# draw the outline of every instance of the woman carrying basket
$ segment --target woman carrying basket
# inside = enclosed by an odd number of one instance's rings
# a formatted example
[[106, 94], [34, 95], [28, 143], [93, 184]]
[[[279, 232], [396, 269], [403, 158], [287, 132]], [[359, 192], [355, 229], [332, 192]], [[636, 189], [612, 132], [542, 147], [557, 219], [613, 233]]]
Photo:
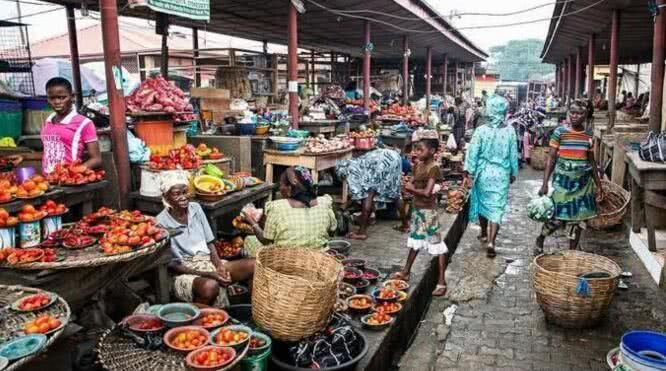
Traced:
[[561, 228], [567, 228], [570, 242], [570, 249], [577, 249], [582, 230], [585, 226], [584, 221], [597, 216], [596, 208], [595, 191], [592, 179], [596, 185], [596, 199], [600, 201], [603, 197], [603, 192], [593, 152], [592, 135], [589, 129], [585, 129], [585, 124], [587, 109], [587, 103], [582, 100], [576, 100], [571, 104], [568, 114], [568, 123], [555, 129], [550, 139], [550, 151], [544, 174], [543, 184], [539, 192], [540, 196], [548, 194], [550, 177], [553, 173], [553, 191], [551, 196], [555, 207], [553, 218], [543, 225], [541, 233], [536, 240], [535, 254], [542, 254], [545, 238]]

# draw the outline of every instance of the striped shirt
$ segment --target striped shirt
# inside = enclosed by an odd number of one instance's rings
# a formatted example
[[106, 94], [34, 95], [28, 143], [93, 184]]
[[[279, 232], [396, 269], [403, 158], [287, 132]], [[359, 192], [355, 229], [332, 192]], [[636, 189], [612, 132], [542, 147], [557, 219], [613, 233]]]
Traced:
[[592, 142], [592, 134], [589, 130], [583, 131], [575, 131], [569, 126], [560, 126], [554, 130], [550, 138], [549, 146], [557, 150], [560, 158], [571, 160], [587, 160], [588, 152], [591, 152], [593, 147]]

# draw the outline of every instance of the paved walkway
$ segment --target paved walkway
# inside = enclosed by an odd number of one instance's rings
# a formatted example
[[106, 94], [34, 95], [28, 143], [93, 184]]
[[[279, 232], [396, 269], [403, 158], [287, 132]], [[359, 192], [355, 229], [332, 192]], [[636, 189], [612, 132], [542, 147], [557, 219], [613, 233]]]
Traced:
[[[512, 188], [510, 210], [498, 238], [498, 257], [493, 260], [487, 258], [476, 238], [479, 232], [478, 227], [470, 225], [454, 255], [448, 271], [449, 293], [446, 298], [433, 300], [410, 349], [403, 357], [400, 364], [400, 370], [465, 370], [504, 369], [547, 370], [608, 370], [605, 359], [607, 352], [618, 345], [620, 337], [626, 330], [636, 328], [666, 331], [666, 297], [658, 289], [629, 246], [626, 231], [622, 228], [609, 232], [587, 231], [581, 248], [585, 251], [598, 253], [616, 260], [625, 271], [633, 272], [633, 277], [626, 282], [630, 288], [620, 292], [613, 301], [608, 318], [595, 328], [586, 330], [566, 330], [546, 323], [529, 284], [529, 266], [534, 239], [541, 227], [526, 217], [525, 206], [538, 189], [542, 173], [526, 168]], [[547, 240], [547, 250], [567, 248], [567, 240], [560, 237]]]

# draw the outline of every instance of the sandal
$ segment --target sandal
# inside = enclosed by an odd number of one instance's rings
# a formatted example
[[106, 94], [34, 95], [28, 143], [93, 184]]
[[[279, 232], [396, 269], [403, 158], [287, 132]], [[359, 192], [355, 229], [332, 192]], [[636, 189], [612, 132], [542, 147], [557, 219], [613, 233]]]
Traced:
[[352, 232], [346, 235], [346, 237], [347, 239], [358, 240], [362, 241], [367, 239], [369, 237], [366, 235], [362, 234], [358, 234], [354, 232]]
[[439, 297], [444, 296], [447, 292], [447, 286], [445, 285], [440, 285], [438, 284], [435, 289], [432, 293], [432, 296]]
[[397, 280], [402, 280], [406, 282], [408, 282], [410, 278], [410, 274], [405, 274], [402, 272], [396, 272], [390, 275], [391, 280], [392, 279]]
[[477, 241], [478, 239], [481, 243], [485, 243], [489, 242], [487, 240], [487, 236], [478, 235], [477, 237]]
[[496, 256], [496, 252], [493, 244], [489, 243], [487, 246], [487, 254], [486, 254], [488, 258], [495, 258]]

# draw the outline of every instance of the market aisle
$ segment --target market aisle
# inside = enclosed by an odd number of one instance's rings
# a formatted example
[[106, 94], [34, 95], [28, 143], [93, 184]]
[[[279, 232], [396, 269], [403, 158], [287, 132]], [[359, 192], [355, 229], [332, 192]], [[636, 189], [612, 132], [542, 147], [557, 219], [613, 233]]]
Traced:
[[[624, 270], [633, 272], [633, 278], [626, 281], [630, 288], [619, 293], [612, 304], [609, 316], [598, 328], [587, 330], [565, 330], [545, 323], [541, 310], [534, 299], [529, 280], [529, 266], [533, 242], [541, 226], [527, 218], [525, 206], [540, 185], [542, 173], [526, 168], [521, 173], [511, 192], [510, 211], [498, 237], [498, 257], [494, 260], [487, 259], [476, 238], [479, 228], [470, 225], [462, 239], [448, 270], [449, 292], [447, 298], [433, 300], [414, 342], [401, 361], [400, 370], [434, 370], [457, 369], [464, 370], [497, 369], [608, 370], [605, 359], [607, 351], [617, 346], [622, 332], [632, 328], [649, 328], [661, 331], [666, 330], [665, 294], [659, 291], [629, 247], [625, 229], [609, 232], [586, 232], [582, 245], [584, 251], [597, 253], [613, 258]], [[566, 239], [558, 238], [547, 241], [547, 250], [566, 248]], [[451, 325], [445, 324], [448, 316]]]

